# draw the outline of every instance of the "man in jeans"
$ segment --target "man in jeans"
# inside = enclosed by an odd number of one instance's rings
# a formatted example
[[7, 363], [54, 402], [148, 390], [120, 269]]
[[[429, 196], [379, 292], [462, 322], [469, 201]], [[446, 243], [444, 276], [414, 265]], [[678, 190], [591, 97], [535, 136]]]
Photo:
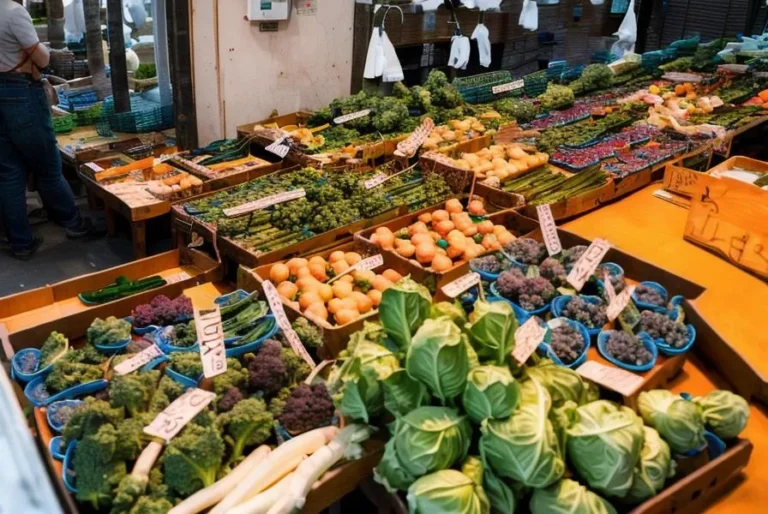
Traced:
[[30, 259], [44, 241], [32, 233], [26, 212], [25, 193], [28, 173], [33, 174], [42, 200], [50, 218], [65, 228], [67, 237], [71, 239], [81, 239], [98, 235], [90, 219], [82, 218], [75, 204], [71, 189], [64, 179], [50, 112], [39, 69], [46, 67], [50, 57], [47, 48], [39, 43], [31, 18], [25, 8], [14, 0], [0, 0], [0, 215], [7, 234], [7, 241], [0, 240], [0, 246], [8, 246], [15, 257], [24, 260]]

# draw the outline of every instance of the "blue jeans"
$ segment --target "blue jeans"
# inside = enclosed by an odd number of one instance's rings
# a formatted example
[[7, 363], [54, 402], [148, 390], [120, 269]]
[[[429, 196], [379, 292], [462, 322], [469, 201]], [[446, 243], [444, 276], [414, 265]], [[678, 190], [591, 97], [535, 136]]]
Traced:
[[3, 73], [0, 77], [0, 213], [12, 250], [25, 250], [33, 244], [34, 238], [26, 213], [26, 187], [28, 175], [32, 174], [50, 219], [67, 228], [76, 228], [81, 222], [80, 214], [75, 204], [72, 191], [62, 175], [61, 158], [58, 149], [46, 96], [41, 83], [28, 80], [22, 76], [16, 78]]

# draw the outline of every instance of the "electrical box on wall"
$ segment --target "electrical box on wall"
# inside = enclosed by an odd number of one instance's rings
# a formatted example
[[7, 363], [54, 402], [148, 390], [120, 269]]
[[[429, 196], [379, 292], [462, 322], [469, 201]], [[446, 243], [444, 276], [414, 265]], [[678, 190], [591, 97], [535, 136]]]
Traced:
[[270, 21], [285, 20], [289, 19], [291, 8], [291, 0], [247, 0], [247, 19], [250, 21]]

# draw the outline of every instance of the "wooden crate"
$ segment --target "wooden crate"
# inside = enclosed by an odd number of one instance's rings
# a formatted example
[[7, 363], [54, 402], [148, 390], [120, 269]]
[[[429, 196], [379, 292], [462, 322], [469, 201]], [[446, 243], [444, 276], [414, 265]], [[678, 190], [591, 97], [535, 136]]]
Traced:
[[169, 163], [204, 180], [203, 190], [207, 192], [220, 190], [252, 180], [280, 170], [283, 162], [271, 162], [255, 157], [251, 161], [215, 170], [209, 167], [200, 165], [190, 160], [186, 159], [184, 155], [179, 155], [169, 159]]
[[301, 126], [305, 125], [312, 114], [310, 111], [297, 111], [288, 114], [275, 116], [258, 121], [250, 123], [243, 124], [236, 127], [238, 138], [244, 138], [248, 137], [254, 133], [254, 127], [258, 125], [264, 126], [274, 124], [279, 128], [286, 126], [293, 125]]

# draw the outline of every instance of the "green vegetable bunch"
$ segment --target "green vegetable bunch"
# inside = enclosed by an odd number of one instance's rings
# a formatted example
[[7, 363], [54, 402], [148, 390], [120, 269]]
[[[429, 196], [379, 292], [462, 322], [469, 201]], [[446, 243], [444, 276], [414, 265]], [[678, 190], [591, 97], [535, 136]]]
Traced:
[[123, 319], [119, 319], [113, 316], [111, 316], [104, 320], [96, 318], [86, 332], [87, 339], [89, 344], [103, 346], [115, 346], [130, 339], [131, 327], [131, 323]]
[[541, 111], [549, 111], [566, 107], [572, 105], [575, 99], [574, 91], [571, 87], [549, 83], [546, 90], [539, 98]]
[[593, 91], [607, 89], [613, 85], [614, 73], [606, 64], [589, 64], [584, 70], [580, 78], [570, 83], [569, 87], [578, 95], [584, 94]]
[[527, 123], [533, 120], [539, 111], [534, 104], [528, 100], [512, 98], [504, 98], [496, 102], [494, 106], [499, 113], [515, 119], [518, 123], [523, 124]]

